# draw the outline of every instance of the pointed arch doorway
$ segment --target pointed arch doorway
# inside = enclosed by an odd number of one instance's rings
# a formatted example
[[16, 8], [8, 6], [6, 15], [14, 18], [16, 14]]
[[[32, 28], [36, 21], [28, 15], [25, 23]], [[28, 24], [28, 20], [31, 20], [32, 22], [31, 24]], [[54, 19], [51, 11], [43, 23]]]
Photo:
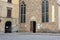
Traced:
[[30, 31], [34, 33], [36, 33], [36, 21], [31, 21], [30, 24]]
[[12, 23], [9, 21], [8, 20], [5, 24], [5, 33], [11, 33], [11, 27]]

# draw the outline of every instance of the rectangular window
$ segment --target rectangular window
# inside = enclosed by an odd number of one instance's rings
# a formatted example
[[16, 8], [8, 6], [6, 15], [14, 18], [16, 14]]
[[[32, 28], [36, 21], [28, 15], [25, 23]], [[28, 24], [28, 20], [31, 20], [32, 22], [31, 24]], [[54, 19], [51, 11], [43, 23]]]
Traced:
[[25, 18], [26, 14], [26, 7], [21, 7], [21, 23], [25, 23], [25, 22], [26, 16]]
[[45, 5], [43, 0], [42, 5], [42, 22], [45, 22]]
[[7, 8], [7, 17], [10, 18], [11, 18], [12, 8]]
[[55, 14], [54, 16], [55, 10], [54, 5], [52, 5], [52, 22], [56, 21], [55, 20]]
[[12, 0], [8, 0], [8, 3], [12, 3]]
[[22, 6], [21, 7], [21, 23], [25, 22], [23, 21], [24, 19], [24, 12], [23, 14], [24, 10]]
[[49, 22], [49, 16], [48, 18], [49, 15], [48, 13], [49, 11], [48, 7], [49, 9], [48, 5], [48, 1], [46, 1], [46, 22]]
[[48, 1], [44, 0], [43, 2], [42, 0], [42, 22], [49, 22], [49, 16], [48, 18], [49, 15], [48, 13], [49, 11], [48, 7], [49, 9], [48, 5], [49, 7], [48, 2]]

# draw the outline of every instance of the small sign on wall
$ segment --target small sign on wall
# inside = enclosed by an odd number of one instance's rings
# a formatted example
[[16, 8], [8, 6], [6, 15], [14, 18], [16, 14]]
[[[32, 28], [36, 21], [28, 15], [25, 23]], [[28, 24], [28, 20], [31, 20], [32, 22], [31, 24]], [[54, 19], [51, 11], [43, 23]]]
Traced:
[[38, 29], [41, 29], [42, 25], [41, 24], [37, 24]]

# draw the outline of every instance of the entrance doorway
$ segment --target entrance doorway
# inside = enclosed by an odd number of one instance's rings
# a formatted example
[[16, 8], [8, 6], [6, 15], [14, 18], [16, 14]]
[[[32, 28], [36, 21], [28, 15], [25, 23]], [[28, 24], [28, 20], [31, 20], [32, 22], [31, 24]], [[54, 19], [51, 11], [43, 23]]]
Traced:
[[11, 25], [12, 25], [10, 21], [7, 21], [5, 24], [5, 33], [11, 33]]
[[30, 26], [30, 31], [34, 33], [36, 33], [36, 21], [31, 21]]

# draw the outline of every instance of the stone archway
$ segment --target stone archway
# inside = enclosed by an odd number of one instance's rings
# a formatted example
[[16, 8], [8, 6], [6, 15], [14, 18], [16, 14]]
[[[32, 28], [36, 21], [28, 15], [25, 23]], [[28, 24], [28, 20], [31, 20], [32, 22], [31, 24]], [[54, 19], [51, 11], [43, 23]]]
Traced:
[[5, 33], [11, 33], [11, 27], [12, 23], [9, 21], [8, 20], [5, 24]]
[[30, 19], [30, 32], [36, 33], [36, 21], [37, 21], [35, 16], [32, 16]]

